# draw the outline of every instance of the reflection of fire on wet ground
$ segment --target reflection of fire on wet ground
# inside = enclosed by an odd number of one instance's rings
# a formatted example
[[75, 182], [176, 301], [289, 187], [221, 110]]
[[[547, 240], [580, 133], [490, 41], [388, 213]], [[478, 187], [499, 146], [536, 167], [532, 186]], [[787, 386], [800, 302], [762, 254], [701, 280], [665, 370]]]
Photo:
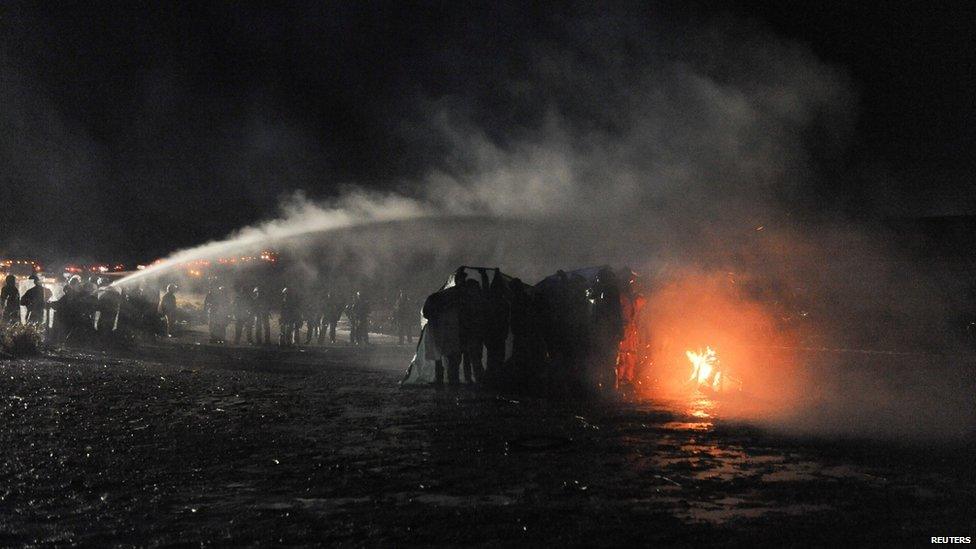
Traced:
[[259, 350], [152, 351], [153, 360], [105, 359], [101, 354], [0, 364], [0, 415], [4, 422], [0, 450], [4, 482], [0, 502], [10, 513], [0, 514], [0, 545], [56, 543], [103, 545], [122, 538], [144, 544], [192, 544], [220, 539], [226, 545], [311, 544], [577, 544], [596, 539], [607, 545], [782, 542], [782, 535], [810, 543], [834, 532], [874, 541], [919, 539], [970, 516], [975, 492], [972, 476], [949, 460], [905, 461], [889, 448], [865, 446], [853, 452], [838, 451], [837, 446], [777, 439], [723, 420], [722, 399], [647, 402], [639, 405], [572, 405], [465, 390], [401, 390], [397, 386], [401, 368], [377, 369], [377, 357], [353, 349], [331, 348], [324, 351], [267, 356]]

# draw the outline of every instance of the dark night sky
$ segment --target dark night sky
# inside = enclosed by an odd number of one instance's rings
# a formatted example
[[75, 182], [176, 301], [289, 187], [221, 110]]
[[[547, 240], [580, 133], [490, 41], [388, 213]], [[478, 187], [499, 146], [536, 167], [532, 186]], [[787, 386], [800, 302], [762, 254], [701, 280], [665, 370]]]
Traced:
[[[496, 92], [501, 82], [516, 80], [532, 58], [527, 42], [571, 43], [563, 23], [576, 9], [553, 5], [528, 9], [518, 4], [307, 3], [255, 8], [250, 3], [6, 2], [0, 6], [0, 138], [0, 252], [46, 256], [67, 255], [140, 261], [221, 236], [239, 227], [274, 214], [281, 194], [301, 189], [313, 197], [331, 197], [343, 182], [385, 188], [426, 173], [441, 155], [439, 140], [426, 138], [419, 104], [451, 97], [466, 97], [485, 132], [503, 141], [512, 128], [538, 123], [537, 104], [512, 105], [508, 95]], [[847, 215], [975, 214], [976, 200], [970, 198], [976, 161], [971, 151], [976, 139], [976, 9], [972, 3], [836, 3], [745, 2], [727, 5], [715, 13], [688, 4], [639, 6], [626, 12], [667, 26], [731, 16], [803, 45], [848, 78], [855, 97], [855, 124], [846, 151], [825, 168], [817, 190], [825, 207], [837, 207]]]

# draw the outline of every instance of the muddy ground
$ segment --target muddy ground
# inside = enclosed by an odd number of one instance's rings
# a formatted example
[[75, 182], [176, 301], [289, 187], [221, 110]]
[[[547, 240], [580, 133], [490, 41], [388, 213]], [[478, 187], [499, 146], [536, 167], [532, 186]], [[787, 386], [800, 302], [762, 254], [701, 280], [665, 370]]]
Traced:
[[0, 544], [164, 545], [184, 543], [230, 545], [308, 544], [377, 545], [463, 544], [482, 545], [738, 545], [747, 543], [817, 545], [862, 543], [927, 545], [931, 536], [976, 535], [976, 485], [973, 442], [926, 445], [789, 438], [722, 421], [720, 406], [707, 401], [577, 406], [463, 390], [400, 389], [397, 383], [412, 351], [383, 343], [364, 351], [343, 346], [289, 351], [167, 343], [114, 352], [63, 350], [37, 359], [0, 362]]

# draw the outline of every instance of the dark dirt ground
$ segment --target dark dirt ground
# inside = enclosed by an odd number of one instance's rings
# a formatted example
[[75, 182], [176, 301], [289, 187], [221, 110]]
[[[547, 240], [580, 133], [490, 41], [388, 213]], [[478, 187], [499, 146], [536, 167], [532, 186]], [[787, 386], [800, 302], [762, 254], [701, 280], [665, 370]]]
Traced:
[[786, 438], [722, 421], [720, 406], [707, 401], [576, 406], [467, 390], [400, 389], [397, 384], [412, 351], [385, 344], [363, 351], [342, 346], [286, 351], [166, 343], [122, 352], [62, 351], [37, 359], [0, 362], [0, 545], [268, 545], [272, 544], [411, 545], [727, 545], [928, 544], [931, 536], [976, 534], [976, 480], [973, 443], [912, 446], [866, 442]]

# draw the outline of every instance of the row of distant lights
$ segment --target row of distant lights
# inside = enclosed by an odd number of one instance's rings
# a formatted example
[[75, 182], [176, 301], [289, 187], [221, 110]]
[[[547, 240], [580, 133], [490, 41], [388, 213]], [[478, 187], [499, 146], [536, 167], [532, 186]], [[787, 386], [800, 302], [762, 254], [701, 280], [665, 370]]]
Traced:
[[40, 272], [42, 269], [42, 265], [36, 261], [30, 260], [8, 260], [10, 259], [0, 261], [0, 266], [3, 266], [6, 270], [16, 265], [27, 265], [32, 267], [35, 272]]
[[96, 265], [85, 266], [69, 265], [64, 268], [64, 271], [69, 273], [78, 274], [86, 272], [98, 273], [121, 272], [125, 270], [124, 264], [116, 264], [112, 266], [104, 264], [94, 264]]
[[[96, 273], [121, 272], [125, 271], [124, 264], [119, 263], [114, 265], [104, 264], [94, 264], [86, 266], [68, 265], [63, 269], [66, 273], [79, 274], [87, 272]], [[218, 264], [230, 264], [245, 263], [258, 260], [274, 263], [278, 262], [278, 253], [271, 251], [263, 251], [259, 256], [246, 256], [216, 259]], [[180, 267], [186, 268], [189, 274], [197, 277], [202, 276], [203, 270], [211, 265], [211, 260], [200, 259], [190, 262], [182, 263]], [[35, 272], [40, 272], [44, 269], [39, 262], [31, 260], [7, 260], [0, 260], [0, 266], [7, 269], [17, 265], [30, 265]], [[144, 270], [163, 261], [159, 259], [148, 265], [142, 264], [136, 266], [137, 270]]]
[[[246, 263], [254, 261], [264, 261], [272, 263], [277, 263], [279, 255], [275, 252], [266, 250], [255, 256], [245, 256], [225, 258], [219, 258], [215, 261], [222, 265], [231, 265], [239, 263]], [[190, 276], [197, 277], [203, 276], [205, 270], [211, 266], [212, 260], [201, 259], [182, 263], [178, 266], [184, 268]], [[163, 260], [158, 260], [149, 265], [138, 265], [137, 270], [144, 270], [153, 265], [160, 263]]]

